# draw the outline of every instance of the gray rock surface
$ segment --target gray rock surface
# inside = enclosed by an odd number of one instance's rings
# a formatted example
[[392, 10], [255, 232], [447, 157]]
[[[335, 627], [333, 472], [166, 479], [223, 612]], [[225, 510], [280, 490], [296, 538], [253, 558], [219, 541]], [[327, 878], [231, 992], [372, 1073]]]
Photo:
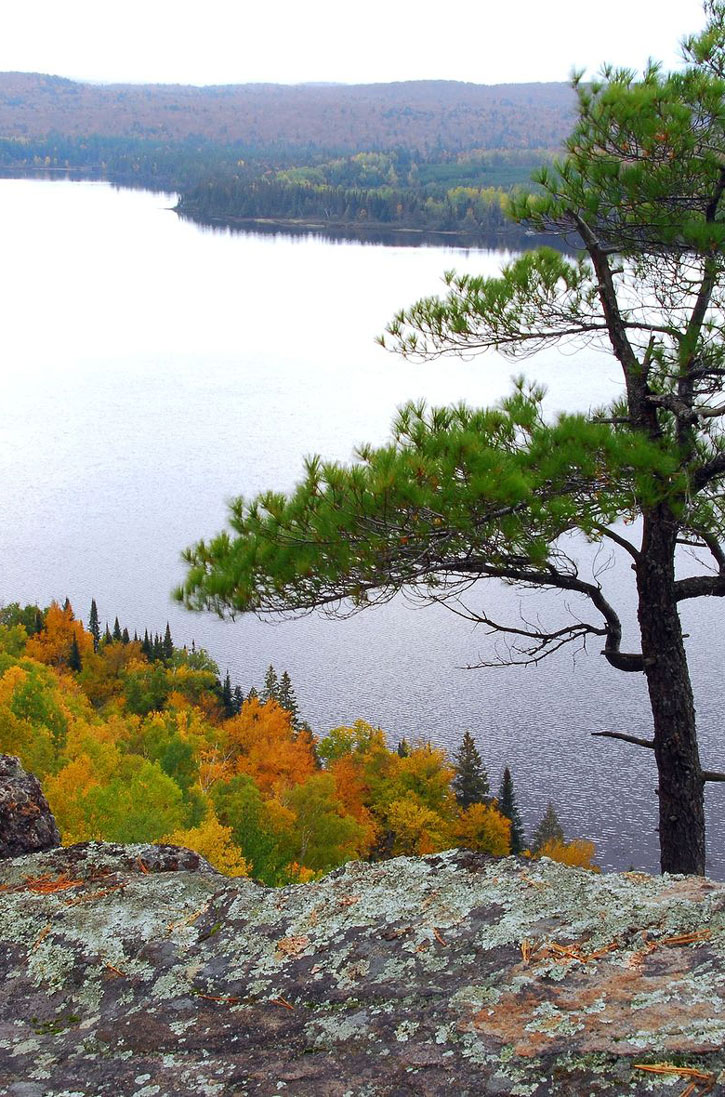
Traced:
[[92, 843], [3, 862], [0, 866], [0, 1093], [18, 1097], [313, 1097], [370, 1097], [508, 1095], [523, 1097], [725, 1093], [725, 886], [697, 878], [595, 875], [549, 862], [490, 858], [461, 851], [375, 864], [352, 863], [313, 884], [275, 890], [217, 875], [196, 855], [171, 847], [123, 847]]
[[37, 779], [25, 772], [18, 758], [0, 753], [0, 858], [14, 857], [22, 854], [49, 849], [60, 845], [60, 835], [50, 808]]

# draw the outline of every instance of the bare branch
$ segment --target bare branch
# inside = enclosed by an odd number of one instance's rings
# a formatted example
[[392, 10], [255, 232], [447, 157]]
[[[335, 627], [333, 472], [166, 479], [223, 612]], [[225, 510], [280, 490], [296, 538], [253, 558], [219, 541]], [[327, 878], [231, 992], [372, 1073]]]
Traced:
[[604, 731], [600, 732], [591, 732], [592, 736], [597, 737], [606, 737], [620, 740], [644, 747], [650, 749], [654, 749], [654, 741], [622, 733], [609, 731]]
[[641, 554], [630, 541], [615, 532], [611, 528], [595, 524], [593, 528], [603, 536], [615, 543], [622, 548], [637, 562], [640, 558]]

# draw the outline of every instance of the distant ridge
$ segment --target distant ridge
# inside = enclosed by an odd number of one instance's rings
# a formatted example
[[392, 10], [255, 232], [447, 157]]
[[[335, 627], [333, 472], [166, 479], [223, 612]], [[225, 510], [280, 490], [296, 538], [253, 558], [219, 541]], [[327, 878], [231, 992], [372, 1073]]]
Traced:
[[52, 134], [78, 138], [92, 135], [172, 141], [199, 139], [226, 144], [306, 146], [344, 150], [403, 147], [427, 153], [440, 148], [449, 151], [473, 147], [519, 149], [559, 147], [570, 130], [575, 96], [567, 83], [536, 83], [488, 85], [439, 80], [355, 85], [308, 83], [295, 85], [253, 84], [206, 86], [180, 85], [90, 84], [48, 74], [0, 72], [0, 138], [42, 138]]

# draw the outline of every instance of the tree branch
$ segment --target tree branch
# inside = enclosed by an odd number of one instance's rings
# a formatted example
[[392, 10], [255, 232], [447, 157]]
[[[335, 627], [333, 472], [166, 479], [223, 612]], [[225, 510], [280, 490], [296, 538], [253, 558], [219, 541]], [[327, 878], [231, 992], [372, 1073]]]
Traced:
[[654, 749], [654, 740], [650, 740], [622, 733], [606, 731], [600, 732], [592, 732], [591, 735], [595, 737], [606, 737], [620, 740], [644, 747], [650, 749]]
[[725, 575], [713, 575], [707, 576], [701, 575], [684, 578], [675, 582], [675, 599], [679, 602], [687, 599], [707, 596], [718, 597], [725, 597]]

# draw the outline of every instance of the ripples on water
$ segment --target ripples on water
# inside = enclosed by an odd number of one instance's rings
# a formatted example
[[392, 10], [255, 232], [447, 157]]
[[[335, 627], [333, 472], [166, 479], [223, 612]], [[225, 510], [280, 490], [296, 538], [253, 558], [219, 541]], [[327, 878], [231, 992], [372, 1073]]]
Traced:
[[[68, 595], [82, 617], [95, 596], [102, 617], [118, 617], [131, 629], [163, 629], [168, 618], [176, 641], [202, 643], [245, 690], [262, 679], [268, 663], [290, 671], [305, 715], [318, 733], [360, 717], [386, 728], [392, 740], [423, 738], [454, 749], [467, 728], [475, 735], [495, 787], [505, 763], [510, 765], [526, 825], [531, 829], [553, 798], [568, 834], [592, 837], [605, 867], [657, 867], [655, 772], [651, 752], [590, 737], [590, 731], [610, 729], [647, 734], [650, 723], [643, 678], [612, 671], [597, 652], [561, 653], [537, 667], [468, 671], [462, 668], [491, 654], [490, 641], [477, 629], [440, 608], [414, 609], [401, 599], [343, 622], [311, 617], [274, 626], [246, 618], [233, 624], [188, 614], [169, 602], [169, 591], [180, 578], [179, 550], [223, 526], [226, 499], [270, 487], [289, 489], [301, 472], [301, 457], [314, 451], [344, 461], [359, 441], [383, 442], [395, 407], [410, 398], [483, 404], [503, 395], [516, 368], [493, 355], [467, 364], [453, 359], [417, 367], [385, 354], [373, 341], [395, 310], [438, 288], [442, 270], [495, 271], [503, 254], [438, 248], [375, 247], [305, 238], [203, 232], [169, 212], [174, 197], [114, 189], [104, 184], [2, 180], [0, 186], [4, 262], [0, 274], [4, 314], [3, 412], [0, 433], [4, 520], [0, 534], [0, 599], [41, 602]], [[725, 768], [720, 732], [723, 704], [721, 627], [718, 606], [703, 602], [684, 607], [705, 761], [709, 768]], [[527, 373], [549, 385], [549, 408], [585, 409], [612, 397], [619, 379], [607, 355], [590, 349], [579, 354], [547, 353], [525, 363]], [[725, 876], [721, 786], [708, 786], [710, 872]], [[489, 592], [492, 615], [519, 607], [516, 594], [498, 587]], [[627, 602], [627, 564], [608, 577]], [[539, 613], [540, 601], [525, 597], [525, 615]]]

